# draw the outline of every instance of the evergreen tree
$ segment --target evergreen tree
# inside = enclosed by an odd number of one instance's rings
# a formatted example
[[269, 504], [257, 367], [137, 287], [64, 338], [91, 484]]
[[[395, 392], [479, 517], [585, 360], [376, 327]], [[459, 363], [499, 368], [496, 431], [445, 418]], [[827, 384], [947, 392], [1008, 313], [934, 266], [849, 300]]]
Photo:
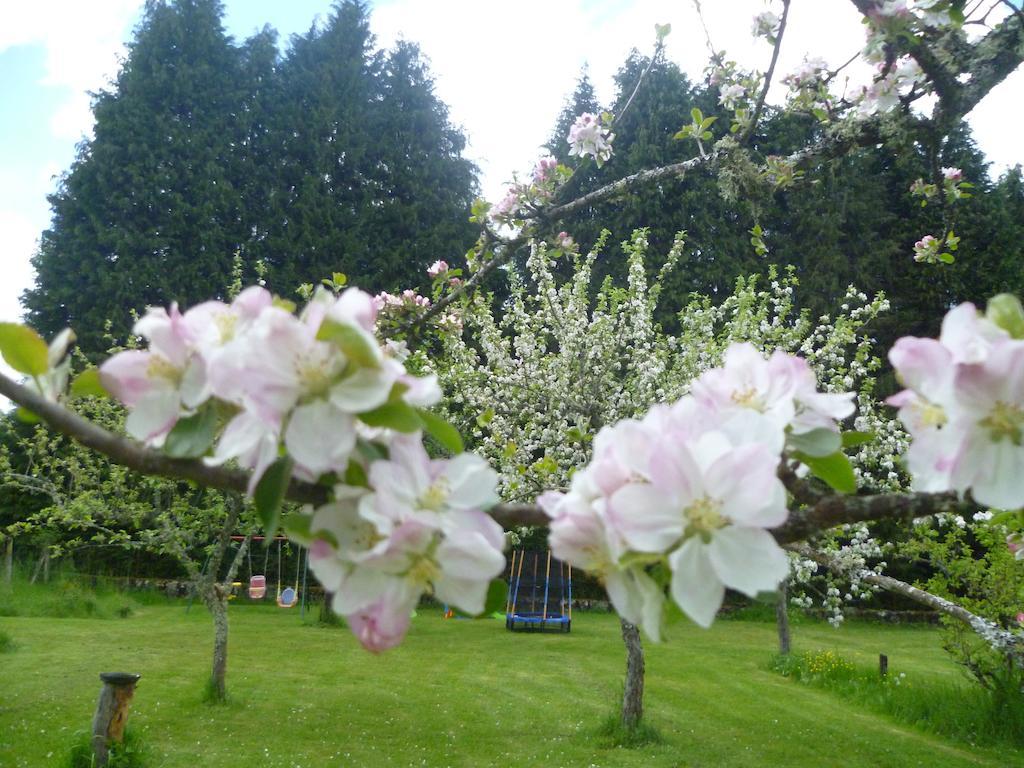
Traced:
[[296, 286], [341, 271], [366, 290], [393, 289], [422, 282], [424, 269], [434, 260], [465, 250], [475, 237], [467, 216], [475, 187], [475, 168], [461, 156], [466, 139], [448, 123], [447, 107], [433, 94], [433, 83], [415, 45], [400, 43], [388, 54], [375, 51], [365, 4], [351, 0], [339, 4], [325, 26], [293, 39], [291, 51], [280, 67], [283, 97], [276, 127], [282, 137], [281, 191], [268, 240], [271, 283], [284, 294], [293, 291]]
[[241, 107], [239, 56], [221, 26], [222, 5], [216, 0], [180, 0], [172, 5], [150, 0], [125, 62], [111, 90], [101, 92], [95, 100], [95, 137], [81, 146], [75, 162], [50, 200], [54, 218], [33, 261], [37, 274], [36, 284], [23, 296], [30, 322], [49, 335], [69, 324], [77, 329], [82, 347], [93, 352], [104, 348], [103, 325], [109, 317], [115, 333], [123, 336], [131, 326], [129, 311], [174, 300], [187, 303], [211, 296], [227, 285], [233, 255], [246, 236], [238, 191], [240, 169], [225, 160], [242, 139], [237, 118]]
[[375, 50], [366, 4], [353, 0], [337, 3], [327, 23], [293, 39], [286, 58], [279, 58], [275, 32], [268, 27], [238, 47], [223, 31], [220, 0], [149, 0], [121, 73], [95, 100], [95, 138], [82, 144], [75, 162], [50, 200], [54, 216], [34, 259], [38, 279], [23, 298], [31, 324], [48, 336], [71, 324], [89, 354], [105, 350], [104, 327], [109, 317], [115, 337], [123, 339], [131, 328], [131, 312], [176, 301], [186, 306], [224, 293], [236, 253], [242, 258], [244, 280], [253, 281], [259, 261], [265, 265], [270, 288], [288, 296], [300, 285], [342, 271], [368, 290], [416, 285], [431, 261], [462, 252], [475, 237], [467, 218], [475, 187], [475, 168], [461, 156], [466, 140], [452, 126], [416, 47], [403, 42], [388, 54]]

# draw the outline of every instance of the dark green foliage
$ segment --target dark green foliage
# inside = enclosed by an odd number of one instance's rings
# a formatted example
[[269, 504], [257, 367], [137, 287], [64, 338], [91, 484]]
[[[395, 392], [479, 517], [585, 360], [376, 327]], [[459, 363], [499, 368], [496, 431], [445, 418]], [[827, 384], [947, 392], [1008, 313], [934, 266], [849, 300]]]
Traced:
[[[1002, 291], [1019, 292], [1024, 285], [1024, 195], [1020, 170], [1011, 171], [994, 183], [987, 179], [984, 160], [964, 123], [938, 148], [896, 142], [820, 162], [792, 187], [772, 194], [768, 186], [745, 187], [738, 201], [715, 174], [698, 169], [681, 178], [646, 186], [577, 214], [558, 224], [587, 249], [607, 227], [612, 243], [622, 242], [636, 228], [647, 227], [653, 252], [667, 252], [677, 231], [688, 231], [685, 261], [667, 279], [660, 320], [671, 328], [671, 310], [683, 305], [691, 291], [714, 297], [730, 290], [737, 276], [763, 272], [767, 264], [794, 265], [800, 286], [796, 300], [816, 316], [833, 312], [850, 283], [869, 294], [884, 290], [893, 307], [872, 330], [883, 350], [903, 334], [935, 335], [943, 313], [954, 303], [970, 300], [982, 305], [987, 297]], [[692, 84], [674, 64], [659, 59], [654, 64], [625, 116], [615, 125], [615, 157], [600, 171], [585, 165], [560, 197], [568, 199], [647, 168], [688, 160], [698, 153], [694, 140], [672, 140], [695, 106], [706, 115], [723, 115], [715, 86]], [[769, 113], [760, 135], [753, 137], [756, 156], [788, 155], [820, 137], [816, 121], [806, 116]], [[975, 196], [961, 201], [945, 217], [936, 202], [925, 208], [908, 191], [915, 178], [933, 179], [942, 166], [961, 166]], [[913, 262], [913, 243], [927, 233], [941, 236], [950, 224], [962, 241], [956, 264], [936, 266]], [[562, 162], [568, 161], [565, 137], [576, 113], [599, 110], [585, 74], [558, 120], [549, 147]], [[620, 111], [649, 61], [633, 51], [615, 78], [619, 93], [609, 110]], [[608, 251], [598, 272], [622, 277], [626, 264], [619, 251]], [[751, 246], [749, 229], [761, 225], [769, 253], [759, 257]], [[728, 121], [723, 118], [711, 127], [716, 139], [728, 133]]]
[[69, 324], [76, 329], [81, 346], [91, 355], [105, 350], [104, 322], [110, 318], [114, 336], [123, 340], [132, 323], [130, 311], [174, 301], [187, 305], [224, 294], [236, 252], [242, 258], [244, 283], [256, 280], [259, 260], [266, 264], [269, 286], [282, 295], [339, 270], [370, 290], [418, 284], [431, 260], [462, 252], [474, 238], [467, 212], [475, 189], [475, 167], [461, 157], [465, 138], [449, 125], [446, 107], [434, 96], [432, 80], [414, 44], [401, 43], [388, 53], [375, 50], [366, 5], [352, 0], [338, 3], [325, 23], [292, 40], [287, 56], [279, 57], [274, 30], [267, 28], [238, 46], [224, 33], [219, 0], [150, 0], [120, 74], [95, 100], [95, 138], [80, 145], [78, 157], [50, 200], [54, 216], [34, 260], [38, 280], [24, 296], [30, 322], [47, 337]]

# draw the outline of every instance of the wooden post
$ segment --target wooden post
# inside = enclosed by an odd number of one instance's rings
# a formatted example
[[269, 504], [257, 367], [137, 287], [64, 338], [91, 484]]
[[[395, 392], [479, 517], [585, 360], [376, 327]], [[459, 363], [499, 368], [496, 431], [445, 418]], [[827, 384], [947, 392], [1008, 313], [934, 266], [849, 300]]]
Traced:
[[8, 534], [5, 547], [4, 570], [4, 580], [7, 585], [11, 585], [13, 576], [13, 551], [14, 539], [12, 534]]
[[777, 629], [779, 644], [779, 653], [782, 655], [789, 655], [791, 651], [791, 636], [788, 613], [788, 594], [787, 583], [784, 579], [780, 584], [778, 590], [778, 598], [775, 606]]
[[638, 727], [642, 719], [643, 711], [644, 676], [645, 672], [644, 655], [639, 631], [636, 626], [622, 619], [620, 620], [622, 635], [627, 652], [627, 665], [621, 717], [622, 724], [627, 730], [632, 731]]
[[888, 670], [888, 660], [887, 655], [883, 654], [879, 654], [879, 669], [881, 677], [886, 677]]
[[110, 744], [122, 743], [130, 702], [133, 697], [135, 686], [141, 675], [136, 674], [116, 673], [101, 673], [100, 678], [103, 684], [92, 725], [92, 742], [96, 766], [106, 766], [108, 762]]

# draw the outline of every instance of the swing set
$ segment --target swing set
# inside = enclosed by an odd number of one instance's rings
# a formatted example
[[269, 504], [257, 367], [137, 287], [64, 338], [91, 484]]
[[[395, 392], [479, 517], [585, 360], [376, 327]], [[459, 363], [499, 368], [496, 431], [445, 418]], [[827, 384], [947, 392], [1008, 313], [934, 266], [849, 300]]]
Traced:
[[[299, 580], [303, 559], [301, 551], [296, 561], [296, 568], [294, 586], [282, 586], [282, 542], [287, 542], [287, 537], [280, 536], [273, 538], [277, 543], [277, 584], [276, 605], [281, 608], [291, 608], [298, 604], [300, 595]], [[263, 600], [267, 593], [267, 587], [266, 574], [271, 548], [269, 544], [265, 548], [265, 555], [262, 573], [258, 574], [254, 572], [250, 548], [248, 555], [248, 562], [250, 574], [248, 589], [248, 595], [251, 600]], [[251, 541], [263, 541], [265, 537], [253, 536]], [[243, 536], [233, 536], [232, 540], [244, 540]], [[308, 569], [308, 555], [305, 563]]]
[[509, 570], [509, 586], [506, 604], [506, 628], [510, 631], [540, 631], [549, 630], [567, 633], [571, 631], [572, 606], [572, 574], [571, 565], [553, 558], [549, 549], [546, 553], [538, 552], [514, 551]]

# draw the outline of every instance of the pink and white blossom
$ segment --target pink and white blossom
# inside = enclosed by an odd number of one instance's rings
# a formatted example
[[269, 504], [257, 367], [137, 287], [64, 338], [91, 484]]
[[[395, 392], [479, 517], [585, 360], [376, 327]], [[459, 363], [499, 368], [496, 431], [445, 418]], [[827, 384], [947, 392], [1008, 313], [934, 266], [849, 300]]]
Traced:
[[136, 322], [133, 331], [150, 342], [147, 350], [126, 350], [105, 361], [100, 368], [100, 377], [104, 388], [131, 410], [124, 426], [130, 435], [151, 445], [160, 446], [185, 409], [193, 408], [201, 404], [207, 391], [202, 363], [193, 354], [193, 337], [176, 304], [172, 304], [170, 312], [161, 308], [149, 308], [146, 314]]
[[609, 160], [612, 154], [612, 142], [614, 138], [614, 134], [602, 124], [601, 119], [592, 113], [582, 113], [571, 126], [567, 140], [570, 146], [569, 155], [579, 157], [590, 156], [594, 158], [597, 166], [600, 167]]

